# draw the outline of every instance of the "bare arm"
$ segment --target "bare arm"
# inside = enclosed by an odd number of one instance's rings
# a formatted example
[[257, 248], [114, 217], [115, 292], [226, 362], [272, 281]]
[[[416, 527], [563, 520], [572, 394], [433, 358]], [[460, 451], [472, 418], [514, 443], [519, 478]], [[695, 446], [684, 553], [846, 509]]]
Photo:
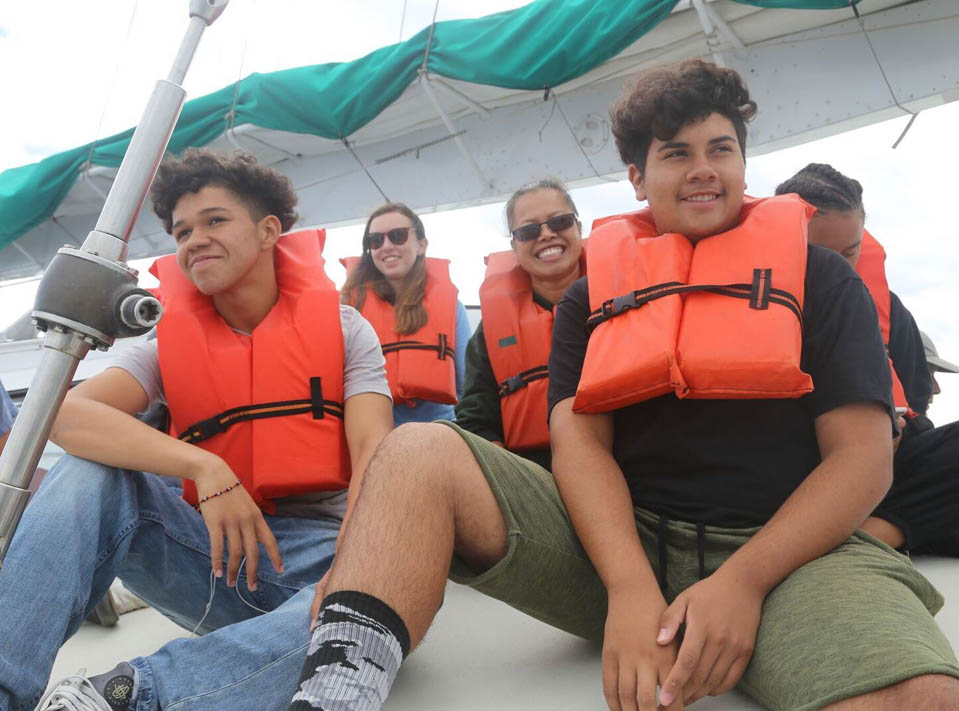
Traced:
[[348, 492], [347, 508], [340, 531], [344, 531], [357, 499], [365, 471], [378, 445], [393, 428], [392, 405], [390, 398], [377, 393], [362, 393], [346, 399], [344, 406], [344, 417], [346, 436], [350, 454], [352, 475]]
[[572, 410], [573, 398], [556, 403], [551, 413], [550, 420], [554, 477], [575, 529], [590, 559], [610, 594], [620, 589], [641, 587], [658, 590], [658, 586], [638, 537], [630, 495], [622, 472], [612, 455], [612, 416], [607, 414], [593, 415], [576, 414]]
[[[631, 498], [622, 472], [612, 455], [613, 415], [583, 415], [572, 412], [572, 397], [555, 404], [550, 416], [553, 474], [575, 529], [590, 559], [607, 589], [609, 606], [603, 652], [603, 685], [607, 703], [613, 711], [651, 710], [656, 708], [656, 685], [665, 679], [675, 657], [675, 645], [661, 647], [656, 644], [659, 620], [666, 604], [638, 536]], [[680, 700], [669, 709], [682, 709]]]
[[199, 448], [171, 437], [136, 419], [134, 415], [147, 407], [147, 396], [137, 380], [122, 368], [109, 368], [102, 373], [80, 384], [68, 392], [53, 427], [50, 438], [70, 454], [118, 468], [152, 472], [196, 481], [204, 468], [209, 468], [217, 457]]
[[[195, 481], [200, 499], [233, 485], [238, 479], [227, 463], [216, 455], [167, 435], [136, 419], [134, 415], [148, 405], [146, 393], [134, 377], [121, 368], [109, 368], [70, 391], [65, 399], [51, 432], [51, 439], [71, 454], [115, 467], [189, 479]], [[202, 506], [202, 514], [211, 537], [211, 566], [218, 578], [222, 573], [224, 541], [229, 551], [228, 583], [234, 586], [243, 557], [247, 558], [247, 585], [255, 589], [259, 555], [258, 542], [262, 542], [276, 570], [282, 572], [282, 560], [274, 538], [259, 509], [243, 487], [237, 487], [227, 494], [213, 498]]]
[[7, 440], [9, 436], [9, 432], [7, 432], [1, 435], [0, 436], [0, 452], [1, 454], [3, 450]]

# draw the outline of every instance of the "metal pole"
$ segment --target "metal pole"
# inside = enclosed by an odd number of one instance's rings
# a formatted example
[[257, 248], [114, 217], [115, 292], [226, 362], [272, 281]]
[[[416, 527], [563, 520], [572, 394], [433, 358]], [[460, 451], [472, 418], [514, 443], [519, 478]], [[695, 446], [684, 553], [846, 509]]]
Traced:
[[63, 247], [46, 270], [39, 289], [33, 315], [38, 327], [47, 332], [42, 358], [0, 459], [0, 567], [7, 551], [29, 497], [29, 485], [57, 413], [79, 363], [91, 347], [107, 350], [115, 338], [143, 333], [158, 322], [162, 310], [154, 297], [136, 286], [136, 272], [125, 264], [129, 236], [174, 128], [185, 97], [182, 82], [204, 30], [223, 12], [229, 0], [190, 0], [190, 23], [167, 80], [159, 80], [141, 119], [95, 226], [80, 248]]

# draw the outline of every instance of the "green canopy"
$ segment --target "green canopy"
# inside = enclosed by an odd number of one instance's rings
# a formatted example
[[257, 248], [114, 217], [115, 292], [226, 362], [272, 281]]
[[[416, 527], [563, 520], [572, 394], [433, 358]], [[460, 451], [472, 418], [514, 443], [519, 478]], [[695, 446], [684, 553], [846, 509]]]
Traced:
[[[655, 27], [672, 11], [678, 0], [537, 0], [524, 7], [476, 19], [439, 22], [405, 41], [375, 51], [355, 61], [317, 65], [263, 74], [252, 74], [235, 84], [186, 103], [168, 149], [175, 154], [190, 146], [203, 146], [221, 135], [229, 126], [251, 124], [268, 129], [311, 134], [330, 139], [344, 139], [371, 121], [402, 94], [422, 70], [451, 79], [518, 90], [545, 90], [576, 78], [613, 57]], [[0, 249], [52, 216], [72, 186], [85, 163], [110, 167], [119, 166], [134, 129], [0, 173]], [[742, 3], [769, 8], [835, 9], [849, 6], [851, 0], [735, 0]]]

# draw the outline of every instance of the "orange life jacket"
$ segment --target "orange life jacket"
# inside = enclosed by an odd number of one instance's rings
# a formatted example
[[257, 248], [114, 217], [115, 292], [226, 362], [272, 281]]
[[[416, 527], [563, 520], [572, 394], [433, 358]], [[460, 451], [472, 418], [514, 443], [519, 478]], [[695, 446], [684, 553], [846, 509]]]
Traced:
[[[888, 354], [890, 338], [891, 298], [884, 267], [886, 255], [881, 245], [868, 231], [864, 230], [862, 240], [860, 256], [855, 269], [868, 289], [877, 309], [881, 334]], [[906, 416], [912, 419], [918, 414], [909, 407], [903, 386], [890, 357], [889, 363], [892, 380], [894, 406], [907, 408]]]
[[[426, 258], [426, 281], [423, 303], [428, 315], [427, 323], [413, 334], [401, 334], [397, 332], [393, 305], [380, 298], [368, 287], [361, 313], [373, 326], [382, 345], [391, 393], [395, 404], [414, 405], [414, 398], [446, 404], [455, 404], [457, 400], [455, 362], [456, 336], [457, 291], [449, 276], [449, 260]], [[349, 273], [360, 263], [361, 257], [348, 257], [340, 260]]]
[[672, 392], [679, 398], [722, 399], [793, 398], [812, 391], [812, 378], [800, 369], [802, 341], [802, 312], [807, 254], [806, 227], [814, 209], [792, 194], [759, 200], [746, 198], [737, 227], [692, 244], [683, 234], [658, 234], [649, 209], [601, 220], [591, 233], [588, 257], [591, 335], [573, 409], [578, 412], [606, 412]]
[[[173, 255], [157, 259], [150, 271], [160, 280], [159, 295], [165, 311], [158, 327], [159, 364], [174, 436], [223, 457], [262, 510], [275, 512], [272, 499], [318, 491], [344, 489], [349, 485], [351, 472], [343, 419], [343, 385], [344, 351], [337, 291], [325, 273], [322, 252], [325, 236], [324, 230], [307, 230], [283, 236], [277, 243], [274, 255], [279, 294], [278, 301], [250, 336], [236, 332], [218, 315], [211, 298], [202, 294], [180, 271]], [[197, 498], [194, 482], [184, 480], [184, 498], [195, 505]]]
[[[547, 424], [548, 363], [554, 314], [553, 309], [545, 309], [534, 301], [531, 281], [528, 273], [518, 264], [513, 250], [490, 254], [486, 259], [486, 275], [479, 291], [484, 336], [493, 373], [498, 384], [505, 446], [512, 451], [549, 447], [549, 432]], [[585, 250], [580, 259], [581, 274], [585, 274]]]

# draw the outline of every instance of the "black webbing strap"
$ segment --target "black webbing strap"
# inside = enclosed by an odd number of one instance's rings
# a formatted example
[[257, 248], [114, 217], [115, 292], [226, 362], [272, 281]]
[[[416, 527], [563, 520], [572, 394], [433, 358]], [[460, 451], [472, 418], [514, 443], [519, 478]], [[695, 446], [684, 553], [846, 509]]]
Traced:
[[753, 269], [753, 280], [750, 298], [750, 308], [757, 310], [766, 310], [770, 301], [771, 289], [772, 269]]
[[382, 346], [382, 351], [384, 355], [401, 350], [429, 350], [436, 351], [438, 360], [443, 360], [447, 357], [451, 358], [455, 357], [455, 350], [448, 344], [448, 336], [441, 332], [438, 336], [437, 343], [433, 345], [413, 340], [400, 341], [384, 344]]
[[499, 388], [498, 392], [500, 397], [504, 397], [525, 387], [530, 383], [537, 380], [548, 378], [548, 366], [542, 365], [522, 372], [507, 379], [499, 383]]
[[789, 308], [798, 319], [801, 329], [803, 324], [801, 307], [797, 298], [789, 292], [771, 287], [772, 269], [754, 269], [752, 284], [684, 284], [680, 282], [669, 282], [652, 286], [610, 299], [602, 303], [601, 307], [590, 314], [586, 325], [588, 333], [604, 322], [622, 314], [631, 309], [638, 308], [652, 301], [671, 295], [702, 291], [749, 300], [751, 309], [766, 310], [771, 302]]
[[313, 419], [322, 419], [326, 414], [343, 419], [343, 403], [322, 399], [321, 377], [310, 377], [311, 399], [283, 401], [242, 406], [224, 411], [210, 418], [198, 422], [188, 427], [177, 436], [181, 440], [193, 444], [203, 441], [226, 431], [230, 426], [246, 421], [303, 414], [311, 414]]

